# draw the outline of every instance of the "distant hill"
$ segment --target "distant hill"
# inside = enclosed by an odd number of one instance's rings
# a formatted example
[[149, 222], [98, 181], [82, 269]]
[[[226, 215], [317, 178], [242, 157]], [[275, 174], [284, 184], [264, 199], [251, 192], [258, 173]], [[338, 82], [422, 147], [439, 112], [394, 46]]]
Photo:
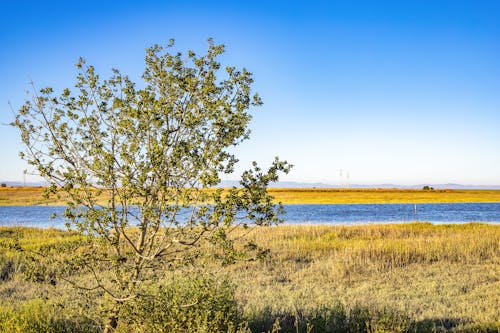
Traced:
[[[447, 184], [426, 184], [405, 185], [389, 184], [350, 184], [348, 188], [389, 188], [412, 189], [422, 189], [425, 185], [437, 189], [491, 189], [500, 190], [500, 185], [469, 185], [449, 183]], [[315, 183], [298, 182], [277, 182], [270, 185], [273, 188], [340, 188], [340, 187], [344, 188], [347, 186], [340, 186], [337, 184]], [[239, 187], [239, 181], [228, 180], [230, 181], [222, 181], [219, 185], [219, 187], [231, 187], [235, 186]]]
[[[425, 183], [421, 184], [409, 185], [385, 184], [350, 184], [348, 188], [387, 188], [410, 189], [422, 189], [425, 185], [437, 189], [483, 189], [500, 190], [500, 185], [478, 185], [447, 183], [449, 184], [432, 184]], [[270, 185], [271, 188], [340, 188], [340, 187], [344, 188], [347, 186], [340, 186], [336, 184], [316, 183], [298, 182], [277, 182]], [[0, 183], [4, 183], [9, 187], [17, 187], [28, 186], [32, 187], [47, 186], [47, 182], [28, 182], [24, 183], [19, 181], [0, 181]], [[232, 186], [240, 187], [239, 182], [234, 180], [227, 180], [221, 182], [217, 187], [234, 187]]]
[[9, 187], [21, 187], [25, 186], [30, 187], [34, 187], [47, 186], [49, 185], [45, 182], [28, 182], [24, 183], [21, 181], [0, 181], [0, 184], [5, 184]]

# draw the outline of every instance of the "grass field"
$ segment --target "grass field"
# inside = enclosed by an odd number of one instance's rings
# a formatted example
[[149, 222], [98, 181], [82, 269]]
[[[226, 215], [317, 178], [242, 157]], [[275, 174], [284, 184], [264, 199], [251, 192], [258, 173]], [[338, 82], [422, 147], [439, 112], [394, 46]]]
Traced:
[[418, 190], [394, 189], [270, 189], [269, 191], [277, 200], [287, 204], [354, 204], [377, 203], [443, 203], [476, 202], [500, 202], [500, 190], [434, 190], [430, 191]]
[[391, 320], [401, 320], [405, 318], [429, 331], [449, 329], [454, 325], [475, 324], [500, 328], [500, 236], [499, 226], [473, 224], [436, 226], [424, 223], [406, 225], [338, 226], [281, 226], [253, 236], [259, 244], [266, 244], [271, 250], [272, 256], [251, 283], [253, 273], [258, 268], [248, 268], [245, 275], [240, 268], [235, 269], [233, 275], [239, 286], [238, 292], [247, 313], [262, 313], [264, 307], [274, 315], [296, 313], [302, 318], [313, 318], [320, 309], [328, 309], [339, 300], [342, 305], [352, 309], [359, 305], [367, 306], [372, 316], [378, 316], [377, 311], [387, 311]]
[[[269, 193], [274, 196], [276, 201], [286, 204], [333, 204], [378, 203], [432, 203], [477, 202], [500, 202], [500, 190], [435, 190], [431, 191], [415, 190], [391, 189], [289, 189], [270, 188]], [[42, 198], [43, 187], [20, 187], [18, 188], [0, 188], [0, 206], [31, 205], [64, 205], [65, 201], [56, 199], [46, 200]]]
[[[283, 226], [255, 229], [247, 236], [270, 250], [270, 255], [262, 262], [241, 262], [214, 273], [218, 276], [228, 276], [235, 286], [235, 296], [241, 312], [241, 319], [247, 323], [247, 332], [414, 332], [498, 332], [500, 325], [500, 227], [486, 224], [436, 225], [425, 223], [399, 225], [337, 226]], [[86, 319], [91, 308], [75, 313], [72, 304], [78, 295], [62, 282], [54, 286], [33, 283], [34, 269], [30, 260], [12, 246], [13, 241], [28, 250], [43, 248], [57, 256], [65, 256], [65, 245], [79, 241], [79, 236], [51, 229], [0, 228], [0, 328], [25, 327], [18, 332], [37, 332], [41, 327], [50, 332], [91, 331], [93, 326]], [[51, 326], [65, 323], [67, 330], [48, 330]]]

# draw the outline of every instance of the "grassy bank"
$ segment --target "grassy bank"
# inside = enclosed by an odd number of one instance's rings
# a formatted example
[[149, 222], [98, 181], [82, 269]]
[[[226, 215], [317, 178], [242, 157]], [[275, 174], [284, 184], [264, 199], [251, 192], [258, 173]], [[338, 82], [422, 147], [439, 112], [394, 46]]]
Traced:
[[247, 276], [236, 270], [234, 275], [241, 287], [238, 291], [248, 313], [260, 313], [265, 303], [269, 312], [277, 315], [295, 313], [301, 318], [313, 318], [322, 309], [330, 309], [336, 300], [349, 309], [354, 311], [359, 306], [367, 306], [371, 317], [381, 316], [378, 311], [387, 311], [384, 315], [388, 321], [411, 322], [424, 329], [450, 329], [455, 325], [477, 324], [486, 326], [499, 324], [500, 312], [498, 306], [500, 299], [500, 227], [474, 224], [437, 226], [426, 224], [380, 225], [343, 227], [321, 226], [283, 226], [253, 236], [258, 242], [266, 244], [271, 250], [272, 256], [258, 276], [258, 281], [248, 284], [255, 269], [249, 269]]
[[[297, 189], [293, 188], [289, 189], [271, 188], [268, 192], [275, 197], [275, 202], [281, 202], [285, 204], [342, 204], [385, 203], [449, 203], [472, 202], [500, 202], [500, 190], [434, 190], [430, 191], [418, 190], [388, 189]], [[21, 187], [17, 188], [0, 188], [0, 206], [51, 205], [65, 205], [64, 199], [54, 199], [46, 200], [42, 198], [43, 188], [39, 187]]]
[[[270, 250], [270, 255], [262, 262], [242, 262], [214, 272], [215, 276], [227, 276], [234, 285], [234, 296], [238, 309], [240, 323], [246, 323], [241, 331], [264, 332], [309, 332], [498, 332], [500, 324], [500, 226], [477, 224], [453, 225], [434, 225], [423, 223], [401, 225], [333, 226], [282, 226], [252, 230], [248, 236]], [[81, 240], [79, 236], [60, 231], [22, 228], [0, 228], [0, 298], [1, 302], [0, 323], [26, 320], [33, 324], [37, 319], [49, 328], [58, 323], [70, 328], [53, 332], [87, 331], [98, 330], [99, 324], [91, 320], [88, 308], [85, 313], [71, 306], [74, 297], [70, 287], [61, 282], [53, 285], [36, 283], [37, 276], [43, 275], [26, 252], [15, 251], [17, 246], [34, 251], [43, 249], [48, 256], [63, 256]], [[55, 311], [51, 306], [63, 306], [64, 311]], [[168, 320], [175, 320], [179, 313], [172, 313]], [[188, 289], [176, 285], [176, 293]], [[203, 299], [213, 299], [213, 295], [204, 295]], [[40, 318], [32, 319], [29, 312]], [[39, 298], [45, 299], [41, 305]]]
[[434, 190], [430, 191], [420, 190], [394, 189], [308, 189], [270, 189], [269, 191], [277, 200], [287, 204], [356, 204], [409, 203], [449, 203], [472, 202], [500, 202], [500, 190]]

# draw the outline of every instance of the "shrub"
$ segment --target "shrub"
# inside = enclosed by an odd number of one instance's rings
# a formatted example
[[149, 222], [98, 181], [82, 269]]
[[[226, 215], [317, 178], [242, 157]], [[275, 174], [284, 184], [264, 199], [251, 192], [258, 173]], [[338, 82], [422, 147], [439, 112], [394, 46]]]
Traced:
[[306, 311], [296, 310], [294, 314], [289, 312], [281, 313], [273, 313], [269, 308], [265, 308], [261, 313], [254, 314], [249, 320], [249, 324], [252, 332], [291, 332], [340, 333], [347, 332], [354, 333], [377, 332], [406, 332], [411, 331], [414, 325], [405, 314], [395, 310], [387, 308], [379, 308], [371, 306], [361, 305], [357, 305], [347, 309], [341, 302], [337, 302], [329, 306], [323, 306], [319, 308]]
[[140, 297], [129, 306], [125, 307], [124, 323], [118, 327], [118, 332], [225, 332], [233, 330], [238, 326], [239, 312], [238, 306], [234, 293], [234, 286], [226, 279], [220, 280], [208, 275], [197, 274], [193, 277], [175, 277], [170, 281], [157, 287], [147, 296]]
[[19, 270], [20, 264], [20, 259], [15, 257], [7, 257], [3, 255], [0, 254], [0, 281], [6, 281], [10, 280], [15, 273]]
[[34, 299], [26, 302], [18, 308], [8, 307], [0, 307], [0, 332], [23, 333], [37, 333], [41, 332], [50, 333], [61, 333], [80, 332], [91, 333], [100, 331], [100, 327], [94, 322], [87, 318], [80, 316], [71, 316], [56, 305], [41, 299]]

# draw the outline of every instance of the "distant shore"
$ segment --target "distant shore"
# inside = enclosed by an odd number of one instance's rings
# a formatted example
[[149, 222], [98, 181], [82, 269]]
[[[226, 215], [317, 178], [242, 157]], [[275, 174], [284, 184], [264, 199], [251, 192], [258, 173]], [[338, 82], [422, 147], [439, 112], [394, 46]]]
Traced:
[[[473, 203], [486, 202], [500, 202], [500, 190], [421, 190], [399, 189], [350, 189], [328, 188], [269, 188], [269, 193], [275, 198], [275, 202], [280, 202], [284, 204], [385, 204], [408, 203], [412, 204], [431, 203], [462, 203], [469, 202]], [[2, 187], [0, 190], [0, 206], [19, 206], [42, 205], [65, 205], [65, 199], [53, 199], [47, 200], [42, 197], [44, 187]]]

